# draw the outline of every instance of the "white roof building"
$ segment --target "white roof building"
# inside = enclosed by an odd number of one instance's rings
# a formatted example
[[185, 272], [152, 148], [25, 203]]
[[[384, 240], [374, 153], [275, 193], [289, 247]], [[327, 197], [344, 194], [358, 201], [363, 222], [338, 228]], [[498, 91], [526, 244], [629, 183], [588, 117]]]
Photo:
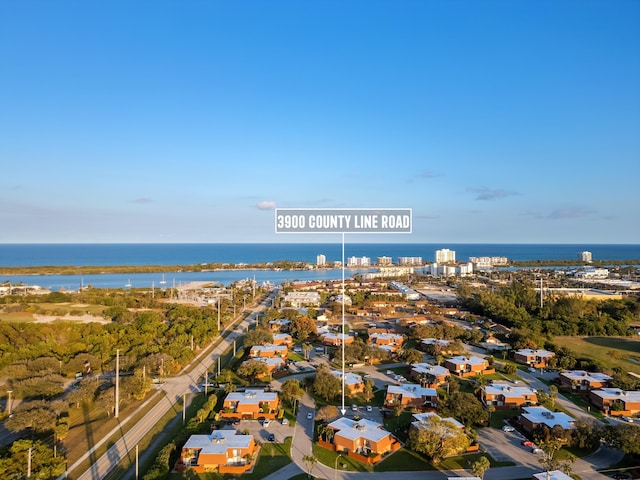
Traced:
[[377, 442], [391, 434], [388, 431], [384, 430], [382, 425], [378, 423], [365, 419], [362, 419], [357, 422], [346, 417], [342, 417], [328, 424], [327, 427], [339, 431], [335, 434], [351, 440], [362, 438], [372, 441]]
[[542, 406], [534, 406], [532, 407], [523, 407], [524, 412], [521, 416], [529, 421], [534, 425], [542, 424], [551, 429], [555, 426], [558, 425], [566, 430], [574, 428], [575, 419], [572, 417], [562, 412], [553, 412]]
[[413, 418], [412, 425], [417, 428], [425, 428], [425, 422], [430, 418], [437, 418], [441, 421], [450, 423], [457, 428], [464, 429], [464, 425], [454, 418], [452, 417], [443, 418], [433, 412], [429, 412], [425, 413], [419, 413], [413, 414]]
[[573, 480], [573, 477], [570, 476], [559, 470], [552, 470], [554, 471], [544, 472], [538, 473], [533, 475], [533, 478], [537, 480]]
[[244, 404], [260, 404], [264, 402], [268, 402], [270, 403], [276, 400], [278, 395], [277, 392], [266, 392], [263, 390], [247, 390], [244, 392], [231, 392], [226, 396], [225, 400], [229, 401], [238, 402]]
[[249, 447], [253, 439], [253, 435], [243, 435], [239, 434], [234, 430], [216, 430], [209, 435], [191, 435], [182, 449], [199, 449], [201, 454], [226, 454], [229, 448], [245, 449]]
[[[354, 373], [349, 372], [345, 372], [344, 381], [345, 385], [352, 386], [362, 384], [363, 380], [361, 376]], [[342, 372], [337, 370], [332, 370], [331, 373], [335, 376], [342, 382]]]

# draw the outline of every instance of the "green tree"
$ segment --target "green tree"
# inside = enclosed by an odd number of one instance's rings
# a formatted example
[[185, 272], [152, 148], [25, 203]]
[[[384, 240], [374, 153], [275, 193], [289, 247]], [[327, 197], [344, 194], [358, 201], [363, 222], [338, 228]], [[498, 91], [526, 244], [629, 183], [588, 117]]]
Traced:
[[313, 391], [322, 398], [328, 401], [337, 397], [341, 394], [342, 388], [341, 382], [338, 377], [332, 374], [326, 367], [322, 366], [317, 370], [313, 384]]
[[429, 457], [434, 465], [439, 464], [444, 458], [464, 452], [470, 446], [470, 439], [463, 431], [450, 422], [442, 420], [437, 417], [431, 417], [420, 423], [420, 428], [412, 428], [409, 433], [409, 447], [416, 452], [422, 453]]
[[454, 417], [467, 426], [476, 425], [482, 425], [488, 420], [488, 413], [484, 408], [481, 402], [471, 393], [463, 392], [453, 392], [445, 401], [439, 403], [438, 410], [439, 414], [443, 417]]
[[484, 475], [486, 470], [490, 468], [490, 463], [488, 459], [484, 456], [479, 458], [479, 459], [472, 463], [471, 468], [473, 474], [480, 477], [484, 480]]
[[313, 477], [312, 476], [312, 472], [314, 468], [318, 461], [316, 457], [313, 455], [305, 455], [302, 460], [307, 468], [307, 473], [309, 478]]
[[273, 342], [273, 336], [271, 332], [262, 326], [259, 326], [254, 329], [249, 331], [246, 335], [244, 340], [244, 344], [245, 348], [249, 348], [254, 346]]
[[415, 349], [407, 349], [402, 352], [401, 356], [401, 360], [411, 365], [425, 361], [422, 352]]
[[265, 362], [253, 359], [249, 359], [241, 364], [238, 368], [237, 373], [241, 376], [250, 379], [251, 383], [255, 383], [256, 379], [261, 376], [268, 374], [268, 367]]
[[291, 327], [291, 333], [293, 337], [301, 341], [305, 341], [311, 334], [315, 335], [317, 331], [316, 323], [310, 318], [305, 316], [299, 316], [292, 320]]
[[300, 384], [299, 380], [295, 379], [288, 379], [281, 385], [280, 395], [283, 401], [288, 401], [292, 406], [295, 401], [300, 399], [304, 394], [304, 390]]

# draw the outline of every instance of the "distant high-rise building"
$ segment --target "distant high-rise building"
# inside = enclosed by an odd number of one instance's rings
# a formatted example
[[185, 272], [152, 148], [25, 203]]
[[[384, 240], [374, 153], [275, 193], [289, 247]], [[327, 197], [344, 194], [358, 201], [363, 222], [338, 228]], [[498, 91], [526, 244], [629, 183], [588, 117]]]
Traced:
[[423, 262], [422, 257], [398, 257], [398, 264], [401, 265], [405, 265], [418, 266], [423, 264]]
[[455, 256], [455, 251], [447, 249], [441, 249], [435, 251], [435, 263], [441, 264], [444, 263], [451, 263], [456, 261]]
[[358, 257], [352, 256], [347, 259], [347, 266], [350, 267], [369, 267], [371, 263], [370, 258], [371, 257]]
[[380, 266], [385, 266], [392, 265], [392, 259], [391, 257], [383, 256], [377, 258], [377, 265]]
[[324, 267], [326, 264], [326, 256], [323, 254], [319, 254], [318, 256], [317, 254], [316, 265], [319, 267]]
[[578, 254], [578, 260], [582, 261], [583, 262], [592, 262], [592, 252], [588, 251], [583, 251]]

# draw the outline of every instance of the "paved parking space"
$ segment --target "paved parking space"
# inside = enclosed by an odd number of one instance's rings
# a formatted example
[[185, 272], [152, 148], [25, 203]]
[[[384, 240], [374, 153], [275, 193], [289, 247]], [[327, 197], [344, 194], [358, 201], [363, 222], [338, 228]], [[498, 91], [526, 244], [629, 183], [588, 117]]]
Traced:
[[379, 423], [383, 424], [383, 416], [380, 407], [372, 407], [372, 411], [370, 412], [367, 411], [365, 406], [358, 406], [357, 410], [352, 410], [352, 405], [344, 405], [347, 410], [344, 416], [348, 418], [352, 419], [356, 416], [370, 420]]
[[247, 430], [253, 435], [255, 440], [263, 442], [269, 442], [268, 438], [270, 434], [274, 434], [276, 443], [280, 443], [284, 442], [285, 438], [289, 436], [293, 436], [294, 428], [290, 425], [282, 425], [281, 420], [270, 420], [268, 427], [263, 426], [263, 422], [258, 420], [242, 420], [236, 425], [226, 425], [221, 429], [228, 430], [234, 430], [241, 432]]

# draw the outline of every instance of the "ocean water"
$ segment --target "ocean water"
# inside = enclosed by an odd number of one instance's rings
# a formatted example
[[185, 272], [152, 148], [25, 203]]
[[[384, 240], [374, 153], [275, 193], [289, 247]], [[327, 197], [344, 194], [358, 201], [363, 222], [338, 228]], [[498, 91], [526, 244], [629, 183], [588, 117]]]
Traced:
[[[191, 265], [203, 263], [260, 263], [281, 260], [290, 260], [315, 263], [317, 254], [324, 254], [329, 261], [342, 259], [342, 243], [301, 244], [25, 244], [0, 244], [0, 266], [57, 266], [70, 265], [79, 266], [98, 265], [102, 266], [125, 265]], [[89, 285], [99, 288], [123, 288], [129, 283], [133, 288], [168, 287], [192, 281], [218, 282], [225, 285], [247, 278], [279, 284], [288, 280], [336, 280], [342, 277], [342, 269], [281, 271], [265, 270], [231, 270], [196, 272], [168, 272], [163, 275], [158, 273], [75, 275], [0, 275], [0, 282], [22, 283], [41, 286], [55, 291], [62, 289], [73, 290]], [[395, 263], [400, 256], [422, 257], [425, 262], [433, 261], [435, 250], [443, 248], [454, 250], [458, 260], [467, 260], [471, 256], [504, 256], [511, 260], [537, 260], [576, 259], [579, 252], [591, 251], [594, 259], [619, 260], [640, 259], [640, 245], [574, 245], [470, 244], [345, 244], [345, 258], [368, 256], [374, 261], [379, 256], [389, 256]], [[357, 272], [368, 271], [347, 269], [345, 275], [349, 277]]]
[[[324, 254], [328, 261], [341, 259], [342, 243], [332, 243], [190, 244], [0, 244], [0, 266], [37, 266], [50, 265], [54, 266], [71, 265], [76, 266], [99, 265], [109, 266], [118, 265], [191, 265], [203, 263], [257, 263], [289, 260], [315, 263], [317, 254]], [[424, 261], [432, 262], [437, 249], [447, 248], [456, 251], [456, 259], [465, 261], [472, 256], [499, 256], [514, 260], [575, 260], [579, 251], [591, 251], [594, 260], [621, 260], [640, 259], [640, 244], [633, 245], [547, 244], [433, 244], [399, 243], [387, 244], [375, 243], [353, 243], [345, 242], [345, 256], [367, 256], [373, 260], [381, 256], [391, 257], [395, 263], [400, 256], [422, 257]]]

